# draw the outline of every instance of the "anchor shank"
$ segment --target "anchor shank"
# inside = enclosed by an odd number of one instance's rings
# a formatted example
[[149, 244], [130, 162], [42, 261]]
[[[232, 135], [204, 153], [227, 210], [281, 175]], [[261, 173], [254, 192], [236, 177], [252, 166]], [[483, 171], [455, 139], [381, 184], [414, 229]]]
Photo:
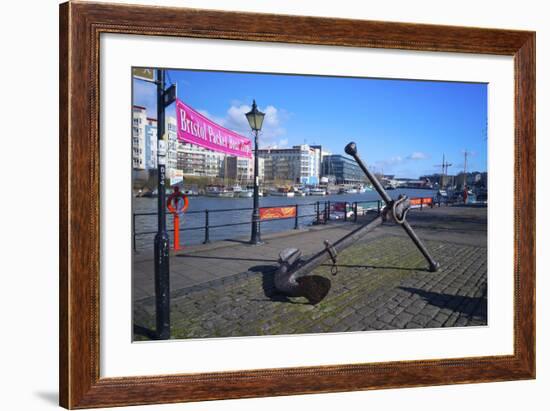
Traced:
[[[383, 221], [383, 217], [379, 216], [371, 222], [363, 225], [354, 230], [337, 241], [331, 246], [338, 252], [339, 252], [347, 248], [359, 240], [377, 227], [381, 225]], [[301, 265], [294, 273], [295, 278], [305, 275], [321, 265], [331, 257], [328, 249], [323, 249], [311, 257]]]
[[[345, 147], [345, 152], [354, 158], [359, 166], [371, 181], [373, 185], [378, 193], [386, 203], [386, 209], [392, 205], [393, 201], [376, 177], [368, 170], [366, 166], [360, 158], [358, 154], [356, 144], [352, 142]], [[403, 217], [403, 221], [399, 223], [403, 228], [429, 263], [430, 267], [430, 271], [434, 272], [438, 270], [440, 265], [433, 259], [424, 245], [407, 221]]]
[[430, 266], [430, 271], [436, 272], [439, 267], [439, 263], [434, 260], [429, 253], [424, 244], [423, 244], [407, 221], [405, 220], [401, 225], [423, 255], [428, 262]]
[[345, 152], [353, 157], [356, 161], [359, 166], [366, 175], [373, 185], [377, 192], [387, 205], [392, 202], [392, 198], [388, 194], [374, 174], [371, 173], [363, 162], [358, 155], [355, 143], [349, 143], [345, 148]]

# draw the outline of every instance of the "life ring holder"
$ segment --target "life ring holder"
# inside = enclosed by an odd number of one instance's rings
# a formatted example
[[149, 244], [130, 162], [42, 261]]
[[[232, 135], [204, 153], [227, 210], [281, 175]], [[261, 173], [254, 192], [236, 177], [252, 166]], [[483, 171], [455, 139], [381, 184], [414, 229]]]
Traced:
[[[187, 196], [180, 192], [176, 192], [178, 193], [173, 193], [168, 197], [167, 202], [167, 206], [168, 210], [172, 213], [176, 213], [185, 212], [187, 209], [189, 205], [189, 201]], [[177, 210], [172, 204], [172, 202], [179, 198], [183, 198], [184, 204], [183, 209], [181, 210]]]

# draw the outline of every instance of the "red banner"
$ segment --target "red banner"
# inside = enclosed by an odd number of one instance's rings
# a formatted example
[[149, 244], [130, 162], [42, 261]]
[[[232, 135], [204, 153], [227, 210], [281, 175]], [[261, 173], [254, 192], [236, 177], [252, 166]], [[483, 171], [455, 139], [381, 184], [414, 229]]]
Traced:
[[260, 208], [260, 220], [264, 220], [275, 219], [295, 217], [296, 215], [296, 206], [288, 206], [286, 207], [266, 207]]
[[431, 197], [428, 197], [424, 198], [411, 198], [410, 201], [411, 206], [430, 205], [431, 205], [433, 200]]

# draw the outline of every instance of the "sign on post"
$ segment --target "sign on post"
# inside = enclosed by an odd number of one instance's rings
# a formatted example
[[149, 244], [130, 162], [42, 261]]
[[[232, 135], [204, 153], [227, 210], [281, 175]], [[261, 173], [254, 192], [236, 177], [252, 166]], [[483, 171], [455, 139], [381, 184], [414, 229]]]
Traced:
[[251, 140], [221, 126], [215, 123], [193, 109], [177, 98], [176, 102], [177, 130], [178, 140], [198, 145], [207, 149], [239, 157], [252, 158], [252, 144]]
[[143, 80], [153, 82], [151, 81], [155, 81], [155, 69], [149, 68], [133, 68], [133, 77]]

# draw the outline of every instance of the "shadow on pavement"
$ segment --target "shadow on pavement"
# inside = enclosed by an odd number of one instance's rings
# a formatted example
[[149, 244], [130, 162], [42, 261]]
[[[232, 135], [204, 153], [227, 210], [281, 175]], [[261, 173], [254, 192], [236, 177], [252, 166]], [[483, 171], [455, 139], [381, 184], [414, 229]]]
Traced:
[[154, 331], [142, 326], [134, 324], [133, 329], [134, 335], [140, 335], [150, 339], [153, 340], [157, 337]]
[[[481, 304], [485, 305], [486, 309], [486, 297], [471, 297], [441, 293], [437, 293], [409, 287], [398, 287], [401, 289], [408, 292], [416, 294], [423, 298], [429, 304], [437, 307], [450, 309], [454, 311], [460, 312], [469, 316], [474, 316], [479, 309]], [[486, 314], [481, 316], [486, 320]], [[481, 312], [486, 313], [486, 310]]]
[[175, 257], [182, 258], [187, 258], [210, 259], [220, 260], [235, 261], [241, 261], [264, 262], [277, 262], [277, 260], [273, 259], [260, 259], [254, 258], [232, 257], [224, 257], [197, 255], [183, 255], [179, 254]]
[[[362, 265], [342, 264], [337, 264], [337, 267], [342, 268], [353, 268], [376, 269], [386, 269], [395, 270], [418, 271], [423, 271], [430, 272], [428, 268], [415, 267], [411, 268], [411, 267], [386, 266], [367, 265], [369, 264]], [[320, 266], [329, 267], [333, 267], [332, 263], [324, 263]]]

